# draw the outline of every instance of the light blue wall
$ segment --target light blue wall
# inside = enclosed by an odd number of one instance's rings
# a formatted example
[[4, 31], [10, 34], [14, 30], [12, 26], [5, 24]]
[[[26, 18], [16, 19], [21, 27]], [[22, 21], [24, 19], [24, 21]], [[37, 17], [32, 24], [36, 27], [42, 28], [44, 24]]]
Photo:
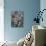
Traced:
[[[5, 28], [4, 26], [5, 30], [4, 28], [5, 33], [4, 31], [5, 39], [5, 40], [12, 41], [17, 41], [21, 38], [25, 36], [30, 30], [31, 32], [32, 24], [32, 19], [36, 16], [35, 12], [39, 9], [40, 9], [40, 0], [5, 0], [5, 4], [4, 15], [4, 21], [5, 19], [4, 23], [5, 22], [4, 24]], [[22, 28], [11, 28], [11, 13], [12, 9], [13, 11], [17, 10], [20, 9], [22, 11], [24, 11], [24, 27]]]
[[[42, 16], [43, 18], [43, 23], [41, 20], [40, 25], [41, 25], [46, 27], [46, 11], [44, 11]], [[40, 3], [40, 10], [43, 11], [41, 10], [46, 9], [46, 0], [41, 0]]]

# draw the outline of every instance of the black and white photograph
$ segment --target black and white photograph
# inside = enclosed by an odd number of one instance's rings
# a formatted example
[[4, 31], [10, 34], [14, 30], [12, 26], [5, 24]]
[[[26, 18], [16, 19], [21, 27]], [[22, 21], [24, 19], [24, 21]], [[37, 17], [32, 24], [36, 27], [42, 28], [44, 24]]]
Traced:
[[11, 15], [11, 26], [14, 27], [23, 27], [24, 19], [24, 12], [22, 11], [14, 11]]

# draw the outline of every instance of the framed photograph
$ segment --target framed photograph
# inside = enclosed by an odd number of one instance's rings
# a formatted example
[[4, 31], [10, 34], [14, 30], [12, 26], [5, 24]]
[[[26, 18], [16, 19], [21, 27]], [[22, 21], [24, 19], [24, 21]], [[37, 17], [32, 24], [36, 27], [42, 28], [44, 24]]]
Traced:
[[13, 13], [12, 11], [11, 18], [11, 26], [14, 27], [23, 27], [24, 21], [24, 12], [22, 11], [14, 11]]

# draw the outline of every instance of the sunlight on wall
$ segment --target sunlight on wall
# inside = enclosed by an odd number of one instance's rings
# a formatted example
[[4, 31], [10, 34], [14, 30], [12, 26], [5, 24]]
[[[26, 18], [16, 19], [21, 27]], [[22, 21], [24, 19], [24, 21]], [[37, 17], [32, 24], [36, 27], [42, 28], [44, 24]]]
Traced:
[[4, 10], [3, 6], [4, 6], [3, 0], [0, 0], [0, 42], [3, 42], [4, 40]]
[[4, 17], [3, 9], [1, 7], [0, 9], [0, 41], [4, 41], [4, 21], [3, 17]]

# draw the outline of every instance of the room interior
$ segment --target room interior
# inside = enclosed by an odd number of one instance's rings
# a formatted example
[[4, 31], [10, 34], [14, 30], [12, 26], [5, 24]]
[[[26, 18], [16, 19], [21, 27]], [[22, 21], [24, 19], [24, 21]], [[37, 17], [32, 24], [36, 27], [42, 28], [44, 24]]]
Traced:
[[[36, 24], [33, 20], [37, 15], [38, 12], [44, 10], [42, 9], [46, 9], [46, 5], [45, 7], [46, 3], [46, 0], [13, 0], [15, 1], [11, 0], [13, 1], [9, 0], [7, 0], [3, 1], [5, 0], [0, 0], [0, 23], [1, 21], [0, 26], [0, 46], [46, 46], [46, 16], [43, 15], [46, 15], [46, 11], [44, 12], [42, 16], [44, 20], [43, 19], [43, 23], [40, 19], [40, 23]], [[11, 27], [11, 11], [23, 11], [24, 13], [24, 27], [19, 27], [21, 28], [16, 27], [18, 28], [14, 27], [15, 28]], [[3, 14], [2, 15], [2, 13], [3, 13]], [[29, 34], [29, 32], [30, 32], [30, 33]]]

